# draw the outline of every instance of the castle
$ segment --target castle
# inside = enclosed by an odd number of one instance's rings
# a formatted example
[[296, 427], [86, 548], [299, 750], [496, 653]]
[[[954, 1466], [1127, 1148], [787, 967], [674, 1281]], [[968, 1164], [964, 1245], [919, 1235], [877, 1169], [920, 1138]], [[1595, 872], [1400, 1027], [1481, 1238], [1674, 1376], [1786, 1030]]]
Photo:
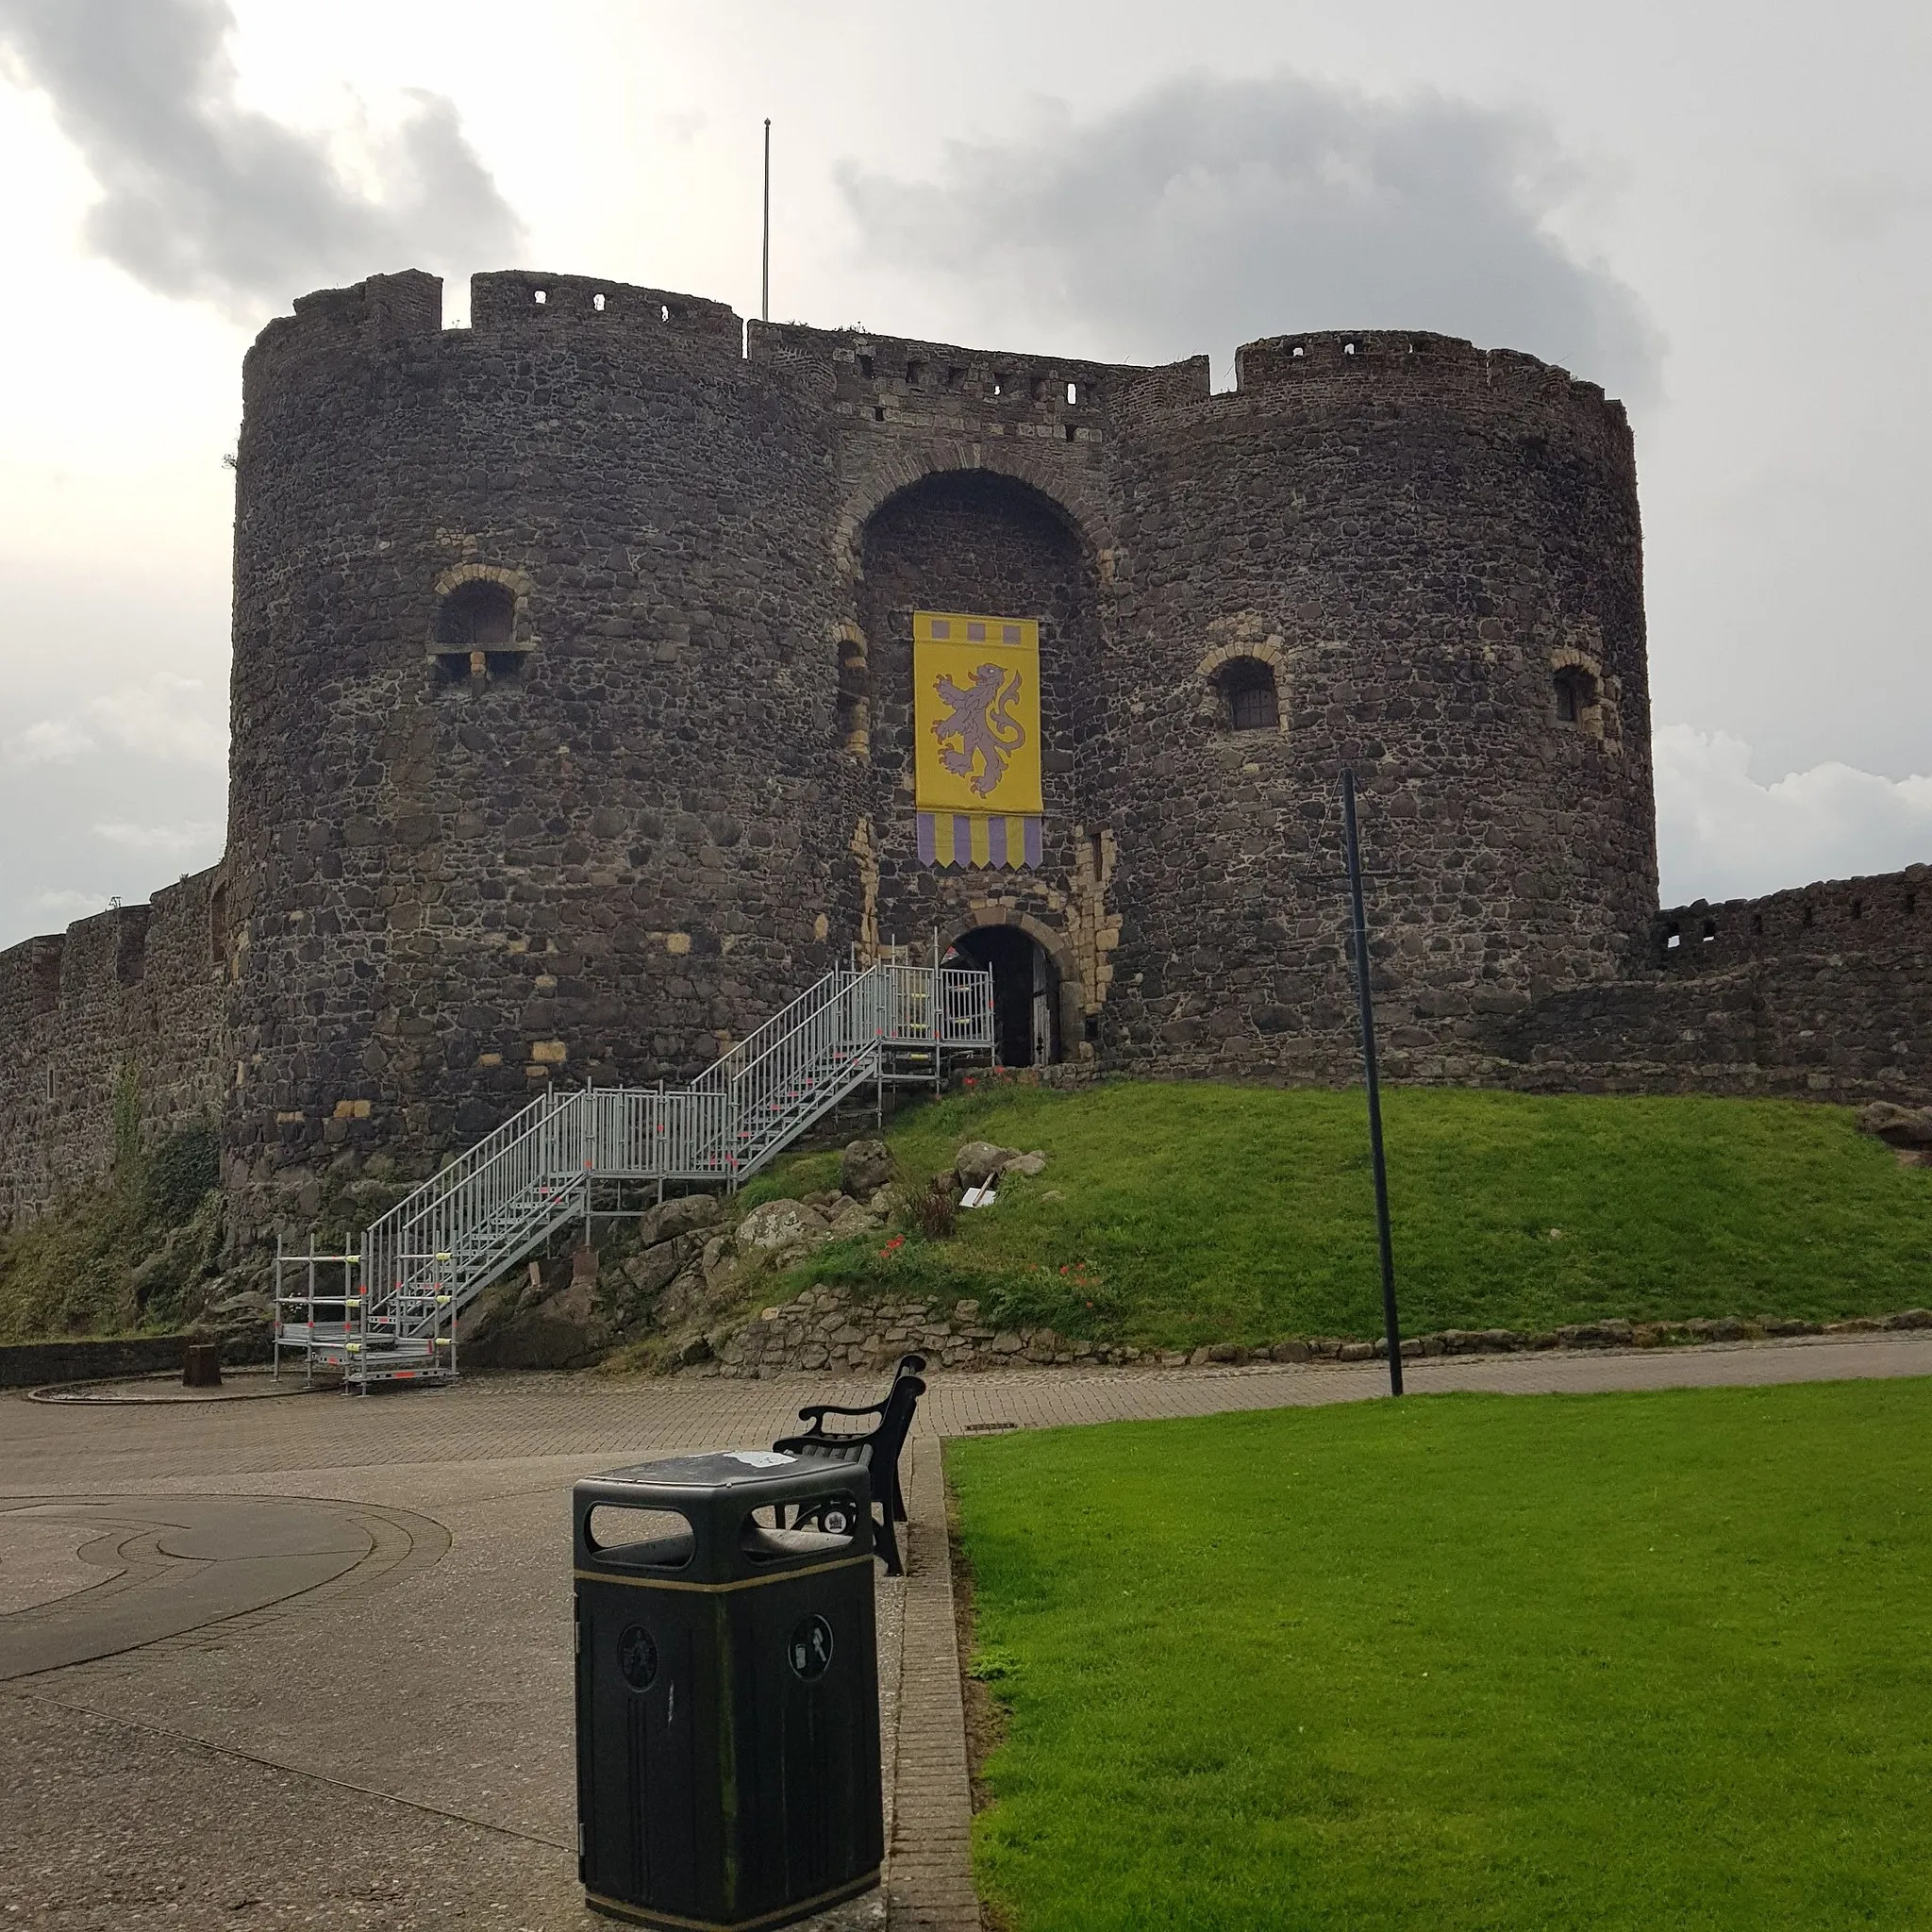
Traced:
[[[1355, 1068], [1340, 855], [1339, 772], [1359, 781], [1380, 1008], [1393, 1078], [1931, 1098], [1924, 870], [1738, 907], [1657, 909], [1640, 519], [1632, 439], [1623, 407], [1558, 367], [1424, 333], [1304, 334], [1247, 344], [1231, 391], [1212, 391], [1207, 358], [1135, 368], [754, 322], [689, 295], [541, 273], [476, 275], [468, 327], [442, 326], [441, 281], [412, 271], [301, 298], [249, 351], [237, 460], [230, 823], [222, 863], [160, 893], [0, 953], [0, 1218], [32, 1213], [108, 1162], [115, 1079], [135, 1069], [146, 1131], [217, 1117], [242, 1231], [311, 1208], [325, 1173], [423, 1173], [554, 1082], [685, 1080], [834, 962], [937, 948], [993, 967], [1005, 1058], [1131, 1072], [1335, 1081]], [[1038, 804], [1022, 819], [951, 826], [923, 808], [914, 627], [930, 613], [975, 613], [1037, 636]]]

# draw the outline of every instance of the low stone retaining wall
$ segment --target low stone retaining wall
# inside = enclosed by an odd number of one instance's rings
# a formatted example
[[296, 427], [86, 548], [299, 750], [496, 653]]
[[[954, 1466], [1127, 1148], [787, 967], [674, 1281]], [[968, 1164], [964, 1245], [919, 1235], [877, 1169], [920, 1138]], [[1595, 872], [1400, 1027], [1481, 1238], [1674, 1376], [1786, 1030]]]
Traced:
[[957, 1371], [1034, 1364], [1186, 1362], [1183, 1355], [1078, 1341], [1045, 1329], [1002, 1330], [981, 1323], [979, 1303], [968, 1299], [952, 1304], [852, 1297], [822, 1285], [777, 1308], [769, 1308], [716, 1346], [716, 1359], [700, 1367], [698, 1374], [758, 1376], [804, 1371], [870, 1370], [888, 1366], [908, 1350], [924, 1354], [935, 1366]]
[[[981, 1322], [979, 1303], [968, 1300], [947, 1305], [919, 1300], [874, 1300], [819, 1286], [780, 1307], [770, 1308], [716, 1345], [715, 1357], [685, 1372], [708, 1375], [762, 1377], [799, 1372], [882, 1371], [907, 1352], [924, 1353], [936, 1368], [969, 1372], [1030, 1365], [1161, 1365], [1241, 1364], [1256, 1361], [1369, 1360], [1386, 1356], [1386, 1342], [1319, 1337], [1252, 1348], [1228, 1343], [1206, 1345], [1190, 1352], [1149, 1350], [1074, 1340], [1047, 1328], [1001, 1330]], [[1824, 1324], [1801, 1320], [1693, 1319], [1679, 1323], [1642, 1323], [1610, 1320], [1540, 1332], [1448, 1330], [1404, 1339], [1404, 1357], [1582, 1348], [1623, 1348], [1932, 1327], [1932, 1310], [1914, 1310]]]
[[46, 1384], [180, 1372], [189, 1340], [185, 1333], [118, 1339], [77, 1338], [50, 1341], [0, 1344], [0, 1388], [34, 1387]]

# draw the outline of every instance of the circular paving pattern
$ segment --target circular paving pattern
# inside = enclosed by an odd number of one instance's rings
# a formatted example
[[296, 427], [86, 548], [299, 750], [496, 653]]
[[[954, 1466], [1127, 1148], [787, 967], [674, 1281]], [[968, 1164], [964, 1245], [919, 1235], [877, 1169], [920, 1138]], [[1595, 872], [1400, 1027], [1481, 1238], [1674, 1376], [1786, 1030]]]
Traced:
[[0, 1682], [113, 1655], [322, 1588], [343, 1593], [439, 1561], [451, 1541], [443, 1525], [412, 1511], [321, 1499], [190, 1495], [160, 1498], [15, 1498], [0, 1504]]

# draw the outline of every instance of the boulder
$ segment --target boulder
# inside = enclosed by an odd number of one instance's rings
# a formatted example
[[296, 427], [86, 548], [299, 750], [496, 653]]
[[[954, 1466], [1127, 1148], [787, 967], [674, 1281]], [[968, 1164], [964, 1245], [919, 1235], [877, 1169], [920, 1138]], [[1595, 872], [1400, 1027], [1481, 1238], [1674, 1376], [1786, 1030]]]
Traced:
[[685, 1243], [678, 1241], [663, 1241], [630, 1257], [624, 1265], [623, 1274], [632, 1290], [641, 1297], [654, 1296], [675, 1276], [686, 1260]]
[[510, 1370], [567, 1369], [581, 1366], [594, 1359], [610, 1340], [609, 1327], [598, 1306], [593, 1283], [583, 1279], [497, 1324], [462, 1350], [464, 1366]]
[[1857, 1117], [1859, 1129], [1899, 1148], [1919, 1148], [1932, 1146], [1932, 1107], [1913, 1108], [1891, 1102], [1881, 1101], [1872, 1103], [1860, 1109]]
[[1043, 1151], [1034, 1150], [1012, 1157], [1003, 1164], [1001, 1173], [1029, 1176], [1036, 1176], [1043, 1171], [1047, 1163], [1047, 1156]]
[[819, 1245], [831, 1237], [825, 1218], [798, 1200], [782, 1199], [765, 1202], [750, 1210], [737, 1227], [736, 1238], [740, 1250], [754, 1255], [777, 1255]]
[[959, 1148], [956, 1157], [955, 1171], [961, 1184], [970, 1188], [983, 1185], [1002, 1171], [1008, 1160], [1019, 1158], [1019, 1150], [1001, 1147], [986, 1141], [968, 1141]]
[[863, 1202], [891, 1183], [895, 1174], [895, 1163], [890, 1148], [879, 1140], [856, 1140], [844, 1148], [841, 1164], [841, 1185], [844, 1193]]
[[710, 1226], [720, 1220], [724, 1210], [720, 1197], [706, 1192], [667, 1199], [640, 1218], [637, 1234], [638, 1245], [647, 1248], [695, 1230]]
[[526, 1275], [520, 1287], [511, 1276], [504, 1306], [500, 1311], [506, 1317], [534, 1307], [562, 1284], [545, 1281], [541, 1261], [532, 1258], [527, 1265]]
[[[694, 1265], [679, 1273], [661, 1292], [652, 1313], [653, 1324], [660, 1329], [672, 1328], [693, 1317], [708, 1307], [710, 1299], [707, 1278], [701, 1268]], [[729, 1278], [727, 1271], [720, 1271], [721, 1285]]]
[[192, 1327], [196, 1339], [219, 1342], [225, 1359], [231, 1361], [259, 1359], [271, 1353], [274, 1308], [272, 1298], [265, 1291], [246, 1290], [211, 1301]]
[[829, 1216], [829, 1231], [834, 1239], [844, 1239], [871, 1233], [878, 1227], [883, 1217], [875, 1213], [859, 1201], [841, 1198]]

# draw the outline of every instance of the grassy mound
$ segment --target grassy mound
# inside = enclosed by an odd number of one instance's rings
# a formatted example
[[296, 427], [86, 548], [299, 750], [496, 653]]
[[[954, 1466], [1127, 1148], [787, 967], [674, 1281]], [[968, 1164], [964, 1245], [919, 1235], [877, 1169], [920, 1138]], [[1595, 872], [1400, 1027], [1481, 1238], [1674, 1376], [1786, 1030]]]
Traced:
[[1922, 1583], [1932, 1561], [1932, 1381], [1586, 1397], [1441, 1397], [1034, 1434], [948, 1445], [974, 1590], [975, 1673], [1007, 1708], [1008, 1733], [985, 1768], [993, 1805], [974, 1822], [980, 1887], [1014, 1931], [1274, 1927], [1824, 1928], [1932, 1924], [1932, 1618]]
[[[1403, 1088], [1386, 1099], [1395, 1256], [1405, 1333], [1453, 1327], [1538, 1329], [1614, 1317], [1658, 1322], [1729, 1316], [1833, 1321], [1932, 1303], [1932, 1170], [1901, 1168], [1889, 1148], [1857, 1131], [1851, 1110], [1799, 1103], [1678, 1097], [1561, 1096]], [[1047, 1151], [1051, 1162], [1037, 1180], [1007, 1183], [994, 1208], [961, 1214], [954, 1240], [908, 1239], [888, 1253], [867, 1241], [824, 1250], [787, 1278], [794, 1290], [816, 1280], [891, 1294], [976, 1298], [996, 1323], [1144, 1346], [1262, 1343], [1308, 1335], [1369, 1338], [1380, 1331], [1379, 1294], [1364, 1107], [1359, 1094], [1190, 1084], [1115, 1083], [1071, 1095], [1014, 1087], [980, 1089], [910, 1110], [889, 1137], [908, 1183], [946, 1168], [968, 1138]], [[837, 1155], [809, 1155], [759, 1178], [751, 1198], [835, 1187]]]

